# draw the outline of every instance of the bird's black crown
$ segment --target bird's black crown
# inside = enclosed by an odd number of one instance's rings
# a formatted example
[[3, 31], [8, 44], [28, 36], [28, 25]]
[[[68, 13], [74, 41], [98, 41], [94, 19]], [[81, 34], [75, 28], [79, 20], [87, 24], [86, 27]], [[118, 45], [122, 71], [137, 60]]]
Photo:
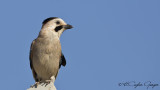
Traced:
[[41, 23], [44, 25], [51, 20], [58, 18], [59, 17], [50, 17], [46, 19]]

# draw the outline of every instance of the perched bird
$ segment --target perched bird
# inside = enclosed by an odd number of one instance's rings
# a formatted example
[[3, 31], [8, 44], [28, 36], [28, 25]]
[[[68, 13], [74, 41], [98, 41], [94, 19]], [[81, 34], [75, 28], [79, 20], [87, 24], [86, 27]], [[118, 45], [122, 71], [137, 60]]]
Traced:
[[66, 65], [66, 61], [64, 55], [62, 53], [60, 41], [60, 37], [63, 32], [68, 29], [70, 29], [73, 27], [70, 25], [65, 23], [61, 18], [55, 17], [51, 17], [46, 19], [45, 19], [42, 24], [42, 27], [37, 38], [32, 42], [30, 50], [30, 65], [33, 75], [34, 78], [36, 82], [46, 82], [48, 80], [50, 81], [52, 77], [56, 78], [59, 70], [62, 64], [64, 66]]

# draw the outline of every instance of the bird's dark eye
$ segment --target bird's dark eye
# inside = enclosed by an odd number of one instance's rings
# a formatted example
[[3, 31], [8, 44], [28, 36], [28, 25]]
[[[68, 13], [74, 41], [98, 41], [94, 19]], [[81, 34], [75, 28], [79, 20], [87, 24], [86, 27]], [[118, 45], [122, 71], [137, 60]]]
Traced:
[[60, 21], [56, 21], [56, 24], [60, 24]]

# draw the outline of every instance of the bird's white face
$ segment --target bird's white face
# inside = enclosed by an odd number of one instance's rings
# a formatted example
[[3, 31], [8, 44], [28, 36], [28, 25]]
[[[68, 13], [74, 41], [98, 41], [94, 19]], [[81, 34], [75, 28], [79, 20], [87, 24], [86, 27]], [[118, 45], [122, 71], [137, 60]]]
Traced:
[[61, 18], [49, 18], [45, 20], [44, 20], [42, 28], [42, 30], [47, 30], [51, 31], [56, 34], [58, 34], [58, 37], [60, 37], [60, 36], [64, 30], [69, 29], [73, 28], [72, 27], [72, 26], [63, 21]]
[[65, 23], [61, 18], [57, 18], [44, 22], [42, 28], [49, 30], [55, 30], [53, 31], [57, 32], [62, 30], [63, 31], [67, 29], [71, 29], [73, 27], [71, 25], [67, 24], [66, 25], [66, 21]]

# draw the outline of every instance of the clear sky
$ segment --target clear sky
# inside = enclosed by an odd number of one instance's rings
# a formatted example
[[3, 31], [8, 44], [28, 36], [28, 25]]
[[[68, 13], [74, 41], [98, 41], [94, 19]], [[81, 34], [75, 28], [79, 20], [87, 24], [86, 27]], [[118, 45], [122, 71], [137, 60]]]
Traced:
[[122, 83], [135, 81], [135, 83], [143, 83], [149, 81], [153, 84], [159, 84], [159, 86], [153, 88], [149, 87], [148, 90], [160, 90], [160, 20], [160, 0], [0, 0], [0, 24], [1, 28], [0, 41], [0, 56], [1, 60], [0, 67], [0, 82], [1, 90], [24, 90], [30, 87], [30, 85], [34, 84], [34, 80], [32, 74], [29, 63], [29, 55], [30, 45], [32, 41], [37, 37], [40, 30], [41, 26], [43, 20], [49, 17], [59, 17], [63, 19], [68, 23], [74, 26], [72, 30], [65, 31], [61, 37], [62, 50], [66, 58], [67, 62], [67, 66], [61, 68], [55, 83], [57, 90], [147, 90], [147, 86], [140, 86], [135, 89], [133, 86], [120, 86], [117, 84]]

